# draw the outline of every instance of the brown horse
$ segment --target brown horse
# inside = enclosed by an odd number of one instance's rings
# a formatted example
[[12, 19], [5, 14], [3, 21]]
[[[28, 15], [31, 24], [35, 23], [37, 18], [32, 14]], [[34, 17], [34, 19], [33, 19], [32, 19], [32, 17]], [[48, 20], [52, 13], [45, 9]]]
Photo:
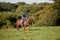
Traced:
[[[33, 19], [35, 18], [31, 15], [28, 15], [26, 19], [23, 24], [24, 30], [25, 32], [26, 26], [27, 28], [30, 24], [29, 25], [30, 19], [34, 18]], [[19, 19], [17, 19], [16, 24], [17, 29], [19, 30], [19, 27], [23, 27], [21, 25], [21, 20]]]

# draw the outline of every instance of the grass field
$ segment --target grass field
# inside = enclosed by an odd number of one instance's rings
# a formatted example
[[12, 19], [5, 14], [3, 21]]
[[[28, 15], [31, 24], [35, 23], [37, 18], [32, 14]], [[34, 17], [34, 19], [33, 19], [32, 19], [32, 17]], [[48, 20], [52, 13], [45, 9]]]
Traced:
[[58, 26], [54, 27], [31, 27], [29, 32], [27, 28], [25, 33], [23, 30], [23, 28], [19, 29], [21, 30], [11, 29], [0, 29], [0, 40], [60, 40], [60, 27], [56, 27]]

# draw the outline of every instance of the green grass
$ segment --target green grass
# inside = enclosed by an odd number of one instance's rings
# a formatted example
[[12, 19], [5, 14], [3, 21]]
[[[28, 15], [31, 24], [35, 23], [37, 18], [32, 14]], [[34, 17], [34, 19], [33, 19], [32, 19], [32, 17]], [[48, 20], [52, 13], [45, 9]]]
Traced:
[[31, 27], [29, 32], [27, 28], [25, 33], [23, 30], [23, 28], [19, 29], [21, 30], [11, 29], [0, 29], [0, 40], [60, 40], [60, 27], [56, 27], [58, 26], [54, 27]]

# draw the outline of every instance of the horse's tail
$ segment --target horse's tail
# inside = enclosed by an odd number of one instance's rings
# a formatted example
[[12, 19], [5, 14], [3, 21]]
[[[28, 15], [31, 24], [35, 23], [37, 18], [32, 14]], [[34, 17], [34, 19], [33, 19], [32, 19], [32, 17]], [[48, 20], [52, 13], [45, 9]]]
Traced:
[[16, 23], [16, 25], [20, 25], [20, 20], [17, 20]]

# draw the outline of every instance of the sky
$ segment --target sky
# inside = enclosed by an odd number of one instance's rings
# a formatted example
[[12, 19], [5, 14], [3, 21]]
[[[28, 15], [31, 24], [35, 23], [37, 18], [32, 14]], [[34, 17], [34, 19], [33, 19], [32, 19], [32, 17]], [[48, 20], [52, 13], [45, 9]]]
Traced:
[[35, 1], [36, 3], [47, 2], [52, 3], [54, 1], [44, 0], [0, 0], [0, 2], [11, 2], [12, 3], [23, 2], [30, 4], [34, 3]]

